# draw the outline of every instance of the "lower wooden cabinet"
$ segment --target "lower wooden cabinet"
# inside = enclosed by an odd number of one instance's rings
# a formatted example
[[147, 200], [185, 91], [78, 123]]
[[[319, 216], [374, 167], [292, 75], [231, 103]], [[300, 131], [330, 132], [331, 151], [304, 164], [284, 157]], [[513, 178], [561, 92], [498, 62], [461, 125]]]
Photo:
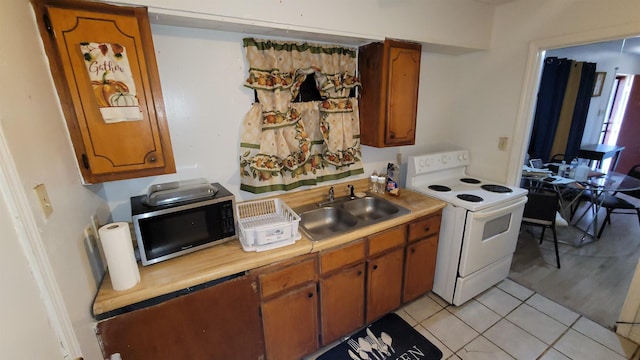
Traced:
[[404, 248], [397, 248], [397, 249], [368, 260], [367, 269], [367, 290], [366, 313], [366, 322], [369, 323], [381, 317], [387, 313], [397, 308], [401, 305], [403, 267]]
[[253, 273], [257, 275], [260, 288], [262, 324], [266, 346], [266, 358], [272, 360], [300, 359], [304, 355], [319, 349], [318, 299], [317, 288], [317, 254], [309, 254], [300, 256], [254, 270]]
[[347, 268], [323, 277], [319, 280], [321, 313], [321, 323], [322, 345], [327, 345], [343, 336], [352, 332], [358, 329], [364, 325], [365, 298], [365, 263], [360, 264]]
[[438, 237], [435, 235], [407, 245], [406, 249], [404, 275], [403, 303], [411, 301], [425, 294], [432, 289], [434, 277], [438, 242]]
[[270, 300], [263, 302], [262, 307], [263, 327], [266, 346], [267, 359], [279, 360], [300, 359], [303, 355], [311, 353], [319, 348], [318, 331], [318, 308], [316, 284], [313, 283], [278, 296]]
[[319, 253], [301, 255], [278, 263], [251, 270], [249, 274], [151, 307], [124, 314], [98, 323], [97, 332], [105, 358], [118, 351], [124, 359], [240, 359], [280, 360], [298, 359], [355, 331], [431, 290], [435, 268], [440, 217], [438, 213]]
[[264, 359], [264, 341], [259, 314], [260, 300], [255, 290], [255, 280], [246, 276], [231, 280], [146, 308], [126, 313], [97, 323], [97, 334], [104, 358], [110, 358], [111, 354], [119, 353], [123, 359], [152, 359], [156, 360], [197, 359]]

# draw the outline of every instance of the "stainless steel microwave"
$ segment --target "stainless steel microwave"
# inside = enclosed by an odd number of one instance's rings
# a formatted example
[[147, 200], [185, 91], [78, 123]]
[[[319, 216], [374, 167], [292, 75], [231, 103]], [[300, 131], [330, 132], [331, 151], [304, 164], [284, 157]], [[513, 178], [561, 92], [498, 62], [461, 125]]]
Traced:
[[199, 197], [180, 196], [181, 191], [185, 194], [193, 193], [194, 189], [201, 191], [202, 186], [192, 184], [184, 188], [176, 187], [167, 191], [163, 185], [156, 185], [156, 189], [172, 195], [161, 198], [168, 201], [152, 201], [155, 194], [152, 190], [146, 195], [131, 197], [132, 220], [141, 260], [143, 266], [149, 265], [209, 247], [236, 238], [235, 201], [234, 195], [217, 183], [213, 183], [206, 189], [207, 193]]

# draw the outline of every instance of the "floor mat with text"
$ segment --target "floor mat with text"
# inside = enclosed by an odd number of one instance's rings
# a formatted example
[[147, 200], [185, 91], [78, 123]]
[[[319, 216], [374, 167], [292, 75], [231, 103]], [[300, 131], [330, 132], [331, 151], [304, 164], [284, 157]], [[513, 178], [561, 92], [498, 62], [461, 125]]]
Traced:
[[390, 313], [362, 329], [320, 356], [316, 360], [332, 360], [336, 359], [355, 360], [393, 360], [397, 359], [426, 360], [439, 360], [442, 356], [442, 352], [395, 313]]

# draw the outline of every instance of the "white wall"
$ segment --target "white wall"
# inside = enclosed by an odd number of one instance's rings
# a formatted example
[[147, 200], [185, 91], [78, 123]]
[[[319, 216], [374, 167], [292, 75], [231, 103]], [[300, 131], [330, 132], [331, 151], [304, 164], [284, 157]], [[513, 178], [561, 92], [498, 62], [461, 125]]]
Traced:
[[[47, 314], [38, 288], [20, 243], [2, 191], [0, 191], [0, 239], [2, 239], [2, 251], [0, 251], [0, 286], [3, 290], [0, 299], [0, 352], [3, 358], [21, 360], [62, 358], [62, 353], [57, 341], [57, 337], [48, 320]], [[0, 169], [0, 178], [4, 175]], [[32, 346], [36, 341], [39, 346]]]
[[[452, 127], [460, 129], [451, 135], [454, 143], [471, 148], [472, 164], [468, 170], [473, 174], [501, 181], [517, 181], [524, 155], [524, 148], [528, 140], [539, 73], [531, 73], [533, 67], [539, 69], [539, 63], [530, 49], [547, 49], [625, 37], [640, 34], [640, 2], [636, 0], [612, 0], [608, 1], [590, 0], [519, 0], [496, 7], [491, 50], [461, 55], [453, 58], [447, 70], [459, 84], [451, 93], [459, 102], [459, 106], [451, 108]], [[507, 136], [511, 139], [509, 151], [499, 151], [497, 145], [499, 136]]]
[[[15, 221], [29, 222], [37, 230], [33, 237], [38, 238], [46, 252], [49, 264], [62, 297], [62, 309], [66, 308], [68, 318], [86, 359], [97, 359], [101, 357], [91, 326], [92, 319], [89, 311], [96, 289], [83, 246], [83, 228], [89, 221], [89, 215], [101, 210], [100, 216], [104, 222], [107, 207], [101, 185], [82, 186], [66, 127], [36, 24], [32, 9], [28, 0], [12, 0], [0, 2], [0, 23], [5, 31], [0, 32], [0, 42], [6, 50], [0, 53], [0, 76], [3, 85], [0, 89], [0, 125], [5, 135], [10, 154], [16, 166], [15, 170], [22, 183], [22, 189], [18, 189], [26, 198], [31, 211], [30, 219], [11, 213]], [[36, 184], [45, 184], [53, 209], [53, 214], [47, 220], [43, 216], [33, 189]], [[22, 338], [21, 343], [31, 342], [31, 346], [39, 348], [39, 337], [43, 330], [35, 327], [12, 335]], [[25, 282], [25, 287], [5, 290], [24, 295], [13, 301], [22, 301], [26, 304], [38, 299], [33, 298], [31, 284]], [[17, 242], [12, 234], [3, 232], [2, 243], [9, 248]], [[8, 321], [1, 321], [0, 326], [5, 331], [12, 331], [18, 325]], [[41, 311], [35, 306], [33, 316], [41, 316]], [[47, 347], [43, 339], [42, 350]], [[31, 358], [55, 358], [51, 356]]]

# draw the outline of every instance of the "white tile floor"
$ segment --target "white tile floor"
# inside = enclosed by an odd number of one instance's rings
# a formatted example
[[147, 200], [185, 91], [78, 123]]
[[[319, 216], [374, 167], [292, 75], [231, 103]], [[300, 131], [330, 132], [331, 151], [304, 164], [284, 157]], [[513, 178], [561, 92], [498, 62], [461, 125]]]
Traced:
[[522, 360], [527, 359], [556, 360], [556, 359], [597, 360], [637, 359], [638, 345], [591, 321], [555, 303], [512, 281], [507, 279], [470, 301], [459, 307], [449, 305], [436, 295], [431, 293], [399, 309], [397, 313], [443, 352], [443, 359], [485, 359], [489, 360], [512, 359]]

